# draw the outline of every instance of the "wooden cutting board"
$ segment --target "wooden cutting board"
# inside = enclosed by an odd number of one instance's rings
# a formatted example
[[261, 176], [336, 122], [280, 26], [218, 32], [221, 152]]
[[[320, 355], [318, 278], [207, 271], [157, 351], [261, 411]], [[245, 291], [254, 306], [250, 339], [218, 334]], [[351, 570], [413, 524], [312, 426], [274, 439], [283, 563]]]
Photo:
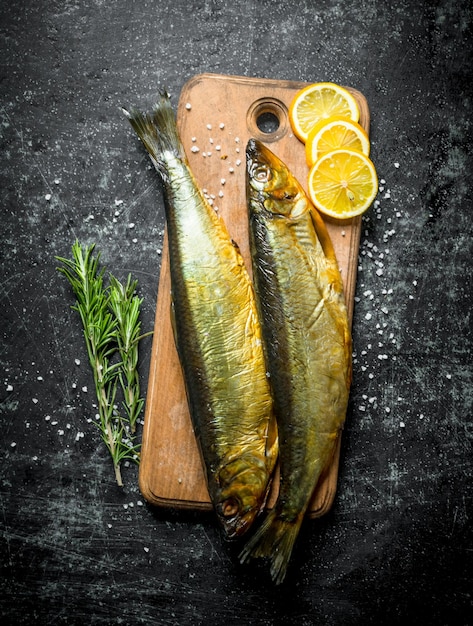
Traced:
[[[293, 96], [305, 83], [209, 74], [194, 76], [181, 91], [177, 114], [178, 126], [191, 168], [200, 186], [211, 198], [226, 223], [232, 237], [238, 244], [249, 270], [250, 266], [245, 183], [245, 150], [248, 139], [254, 137], [263, 141], [285, 162], [302, 185], [306, 186], [308, 172], [303, 144], [292, 134], [287, 111]], [[165, 238], [159, 285], [146, 405], [139, 478], [140, 489], [146, 500], [155, 505], [184, 509], [207, 510], [212, 509], [200, 456], [190, 420], [180, 365], [174, 343], [170, 319], [170, 281], [167, 242]], [[342, 274], [350, 321], [352, 317], [361, 221], [360, 217], [341, 222], [325, 220], [333, 242]], [[340, 447], [339, 443], [332, 465], [315, 490], [308, 513], [312, 517], [318, 517], [328, 511], [334, 499], [337, 481]], [[369, 131], [369, 111], [366, 100], [360, 92], [349, 88], [359, 104], [361, 113], [360, 124]], [[277, 494], [278, 479], [276, 474], [267, 507], [273, 506]]]

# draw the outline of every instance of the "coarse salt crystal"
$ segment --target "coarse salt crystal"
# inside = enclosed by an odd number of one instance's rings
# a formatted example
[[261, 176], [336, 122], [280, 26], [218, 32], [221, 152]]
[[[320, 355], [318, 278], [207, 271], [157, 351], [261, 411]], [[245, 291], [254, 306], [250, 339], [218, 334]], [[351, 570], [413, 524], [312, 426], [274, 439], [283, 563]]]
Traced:
[[81, 362], [80, 359], [76, 358], [75, 360], [75, 364], [78, 366], [79, 366]]
[[11, 444], [10, 444], [12, 448], [16, 447], [17, 443], [16, 445], [16, 442], [11, 442]]
[[221, 178], [221, 182], [220, 180], [221, 185], [225, 185], [226, 181], [226, 180], [225, 178]]
[[145, 547], [143, 548], [146, 553], [149, 553], [150, 549], [149, 547]]
[[399, 168], [400, 167], [400, 163], [399, 162], [395, 162], [394, 165], [395, 168]]
[[35, 404], [39, 403], [38, 402], [38, 399], [36, 398], [32, 398], [32, 402]]
[[6, 390], [8, 392], [14, 391], [13, 390], [13, 386], [10, 384], [8, 384]]
[[187, 110], [191, 110], [192, 107], [190, 103], [188, 101], [185, 106], [185, 107]]
[[129, 229], [133, 229], [135, 227], [135, 223], [129, 223], [129, 226], [128, 224]]
[[48, 194], [45, 195], [45, 200], [50, 201], [52, 196], [52, 195], [48, 193]]
[[87, 386], [83, 386], [82, 389], [82, 390], [85, 394], [88, 390]]
[[192, 146], [191, 150], [194, 154], [195, 153], [199, 152], [199, 148], [196, 146]]
[[208, 130], [211, 130], [212, 129], [212, 125], [211, 124], [207, 124], [206, 126]]

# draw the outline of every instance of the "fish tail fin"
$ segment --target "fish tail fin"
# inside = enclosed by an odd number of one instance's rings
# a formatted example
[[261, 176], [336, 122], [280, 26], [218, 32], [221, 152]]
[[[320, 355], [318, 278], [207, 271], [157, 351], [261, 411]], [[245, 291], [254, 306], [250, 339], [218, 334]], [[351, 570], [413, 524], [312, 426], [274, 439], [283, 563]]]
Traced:
[[148, 152], [154, 165], [163, 176], [165, 173], [165, 159], [171, 155], [185, 161], [185, 152], [180, 139], [177, 127], [175, 115], [170, 100], [169, 93], [162, 91], [160, 100], [156, 104], [152, 112], [147, 113], [143, 113], [133, 107], [129, 111], [124, 108], [121, 109], [130, 122], [133, 128]]
[[282, 583], [285, 577], [288, 565], [292, 552], [303, 518], [302, 514], [292, 521], [286, 520], [280, 518], [276, 509], [272, 509], [260, 527], [253, 536], [247, 543], [240, 554], [239, 558], [241, 563], [245, 562], [250, 558], [267, 557], [270, 561], [270, 571], [273, 581], [277, 584]]

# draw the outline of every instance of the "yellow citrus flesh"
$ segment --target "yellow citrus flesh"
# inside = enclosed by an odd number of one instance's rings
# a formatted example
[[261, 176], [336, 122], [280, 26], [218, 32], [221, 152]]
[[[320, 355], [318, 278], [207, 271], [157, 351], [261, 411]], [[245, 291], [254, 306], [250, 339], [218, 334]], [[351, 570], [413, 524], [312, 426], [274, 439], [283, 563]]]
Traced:
[[358, 123], [360, 113], [358, 105], [353, 95], [346, 89], [336, 84], [328, 82], [322, 82], [309, 85], [297, 92], [292, 101], [289, 110], [289, 118], [294, 133], [301, 141], [305, 142], [311, 129], [319, 121], [336, 115], [348, 118]]
[[306, 159], [309, 166], [312, 166], [322, 155], [335, 149], [346, 148], [360, 151], [369, 156], [370, 150], [370, 142], [367, 133], [358, 123], [346, 118], [338, 116], [334, 116], [324, 120], [319, 121], [312, 129], [309, 133], [305, 146], [306, 150]]
[[339, 219], [346, 219], [360, 215], [368, 209], [377, 194], [378, 182], [375, 166], [366, 155], [358, 151], [343, 148], [326, 153], [313, 165], [309, 172], [308, 185], [309, 196], [316, 208], [326, 215]]

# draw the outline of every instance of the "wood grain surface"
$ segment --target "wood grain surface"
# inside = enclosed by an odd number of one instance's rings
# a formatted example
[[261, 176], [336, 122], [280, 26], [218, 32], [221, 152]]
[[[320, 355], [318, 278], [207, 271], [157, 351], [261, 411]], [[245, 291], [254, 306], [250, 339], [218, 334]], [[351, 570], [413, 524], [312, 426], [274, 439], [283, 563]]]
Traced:
[[[207, 74], [202, 74], [190, 79], [181, 92], [177, 115], [179, 129], [191, 168], [200, 186], [211, 198], [215, 207], [226, 223], [232, 237], [238, 244], [249, 270], [250, 265], [245, 184], [245, 148], [249, 137], [255, 137], [265, 142], [289, 167], [304, 187], [308, 173], [303, 144], [292, 134], [287, 111], [294, 94], [307, 83]], [[200, 456], [189, 415], [183, 379], [172, 333], [170, 318], [170, 282], [167, 243], [165, 238], [158, 293], [146, 406], [139, 480], [143, 496], [152, 504], [186, 509], [209, 510], [211, 506]], [[344, 221], [326, 220], [341, 269], [350, 321], [352, 317], [361, 221], [360, 217]], [[339, 445], [330, 468], [315, 490], [308, 513], [310, 517], [319, 517], [329, 510], [336, 492], [340, 449]], [[369, 132], [369, 110], [365, 97], [358, 91], [347, 87], [356, 98], [361, 112], [360, 123]], [[276, 471], [268, 506], [272, 506], [277, 495], [278, 475]]]

